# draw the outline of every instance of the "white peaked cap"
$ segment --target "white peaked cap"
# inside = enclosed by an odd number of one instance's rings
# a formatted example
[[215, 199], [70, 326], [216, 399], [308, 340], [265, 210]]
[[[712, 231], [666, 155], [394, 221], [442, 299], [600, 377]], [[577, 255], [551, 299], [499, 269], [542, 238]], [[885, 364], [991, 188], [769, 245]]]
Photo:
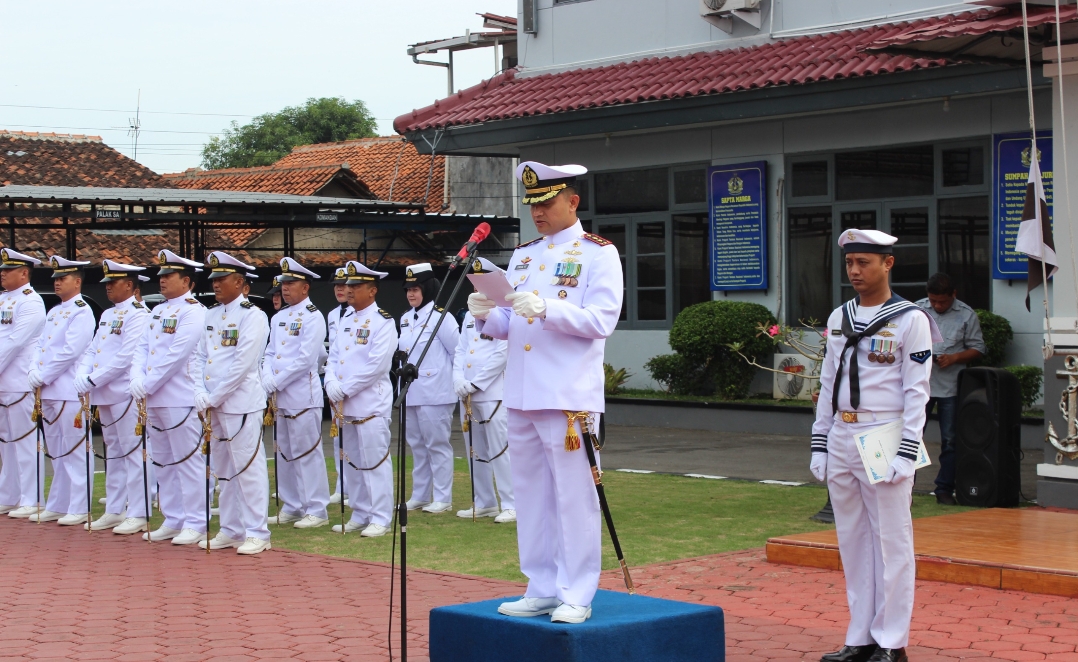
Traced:
[[302, 266], [298, 261], [290, 257], [284, 257], [280, 262], [280, 266], [282, 273], [278, 280], [280, 282], [301, 280], [320, 279], [318, 275]]
[[891, 254], [893, 245], [897, 242], [897, 237], [876, 230], [848, 229], [843, 231], [838, 240], [838, 245], [843, 248], [845, 253], [872, 253]]
[[353, 260], [346, 263], [345, 267], [347, 279], [346, 284], [351, 285], [355, 285], [367, 282], [374, 282], [387, 276], [388, 272], [380, 272], [371, 270], [361, 263]]
[[210, 253], [207, 263], [211, 270], [209, 278], [212, 279], [224, 277], [233, 274], [239, 274], [248, 277], [252, 277], [255, 275], [247, 272], [253, 271], [253, 267], [248, 265], [228, 254], [221, 251], [215, 251]]

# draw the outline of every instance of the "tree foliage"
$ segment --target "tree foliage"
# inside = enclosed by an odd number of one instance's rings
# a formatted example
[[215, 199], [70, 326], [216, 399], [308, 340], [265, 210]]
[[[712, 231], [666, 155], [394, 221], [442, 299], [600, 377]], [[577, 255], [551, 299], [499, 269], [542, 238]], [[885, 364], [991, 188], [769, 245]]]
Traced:
[[202, 166], [207, 169], [238, 168], [270, 165], [290, 152], [294, 146], [339, 141], [376, 136], [376, 120], [361, 100], [349, 102], [342, 98], [310, 98], [301, 106], [287, 107], [280, 111], [257, 116], [249, 123], [241, 126], [234, 120], [222, 137], [212, 137], [202, 150]]

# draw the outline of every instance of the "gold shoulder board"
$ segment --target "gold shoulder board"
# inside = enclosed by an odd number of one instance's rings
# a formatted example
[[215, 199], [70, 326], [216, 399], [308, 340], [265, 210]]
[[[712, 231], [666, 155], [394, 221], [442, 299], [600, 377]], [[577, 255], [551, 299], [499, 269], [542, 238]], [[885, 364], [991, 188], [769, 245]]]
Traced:
[[516, 246], [517, 249], [529, 246], [537, 243], [543, 240], [542, 236], [531, 241], [520, 244]]
[[584, 240], [585, 239], [600, 246], [605, 246], [613, 244], [611, 241], [597, 235], [589, 233], [587, 233], [583, 235]]

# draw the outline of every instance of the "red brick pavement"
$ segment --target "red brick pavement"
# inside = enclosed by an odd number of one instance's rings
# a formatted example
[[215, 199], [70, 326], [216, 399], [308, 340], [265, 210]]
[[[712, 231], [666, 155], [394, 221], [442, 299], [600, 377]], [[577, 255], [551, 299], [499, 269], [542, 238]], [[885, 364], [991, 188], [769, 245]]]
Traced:
[[[386, 565], [278, 551], [247, 558], [226, 550], [208, 555], [194, 548], [148, 543], [124, 537], [0, 518], [0, 661], [33, 659], [186, 660], [255, 660], [275, 657], [308, 660], [385, 660], [389, 571]], [[840, 572], [767, 563], [759, 549], [636, 568], [633, 575], [641, 594], [720, 605], [726, 613], [728, 661], [772, 660], [814, 659], [842, 642], [847, 619], [843, 578]], [[1078, 662], [1078, 600], [919, 580], [910, 653], [914, 662], [939, 661], [967, 657]], [[519, 584], [429, 571], [410, 572], [410, 659], [426, 660], [427, 615], [431, 607], [519, 594]], [[603, 573], [602, 587], [623, 591], [619, 570]]]

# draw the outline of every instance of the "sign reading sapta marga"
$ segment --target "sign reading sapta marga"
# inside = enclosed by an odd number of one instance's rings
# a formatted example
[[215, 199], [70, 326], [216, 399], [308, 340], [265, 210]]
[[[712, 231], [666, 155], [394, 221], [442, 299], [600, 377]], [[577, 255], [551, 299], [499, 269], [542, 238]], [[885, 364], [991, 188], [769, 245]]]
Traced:
[[712, 291], [733, 290], [759, 290], [768, 288], [766, 161], [758, 161], [744, 164], [713, 166], [708, 169], [708, 187], [710, 251], [710, 287]]
[[[1029, 132], [1009, 134], [998, 134], [993, 136], [993, 152], [992, 277], [996, 279], [1025, 279], [1027, 275], [1027, 256], [1015, 251], [1015, 243], [1021, 221], [1031, 161], [1031, 140]], [[1037, 148], [1048, 210], [1051, 218], [1053, 207], [1053, 164], [1051, 131], [1037, 131]]]

